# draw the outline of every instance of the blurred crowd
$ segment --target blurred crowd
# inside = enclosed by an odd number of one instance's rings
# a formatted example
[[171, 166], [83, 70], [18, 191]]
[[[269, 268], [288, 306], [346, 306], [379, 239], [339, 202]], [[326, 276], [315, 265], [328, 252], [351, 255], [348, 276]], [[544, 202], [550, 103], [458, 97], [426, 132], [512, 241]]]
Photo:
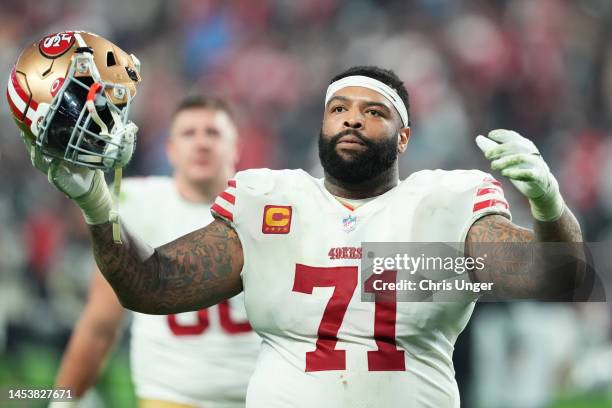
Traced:
[[[472, 140], [477, 134], [501, 127], [513, 129], [534, 140], [557, 178], [566, 201], [575, 211], [587, 241], [612, 241], [612, 109], [612, 2], [603, 0], [242, 0], [90, 0], [3, 0], [0, 4], [0, 70], [6, 78], [21, 49], [45, 35], [69, 29], [81, 29], [101, 34], [141, 59], [143, 80], [131, 116], [140, 128], [135, 160], [125, 169], [128, 175], [168, 174], [169, 166], [163, 153], [169, 117], [177, 100], [189, 91], [224, 95], [232, 104], [240, 125], [242, 156], [240, 167], [303, 168], [321, 175], [316, 149], [325, 91], [331, 76], [350, 66], [373, 64], [393, 69], [408, 86], [413, 131], [408, 150], [401, 160], [402, 177], [422, 168], [489, 168]], [[86, 296], [92, 261], [87, 233], [78, 212], [32, 168], [5, 103], [0, 103], [0, 354], [0, 384], [10, 384], [21, 361], [17, 357], [25, 344], [61, 350]], [[612, 363], [610, 317], [608, 305], [523, 305], [485, 306], [476, 314], [460, 350], [471, 357], [458, 356], [458, 375], [471, 407], [546, 407], [557, 397], [576, 390], [602, 388], [600, 379], [582, 383], [586, 355], [605, 356]], [[502, 179], [517, 224], [531, 225], [526, 201]], [[498, 359], [482, 361], [486, 349]], [[566, 341], [551, 350], [550, 343], [557, 344], [561, 335]], [[612, 378], [612, 374], [604, 370], [598, 378]], [[547, 361], [532, 360], [534, 354]]]

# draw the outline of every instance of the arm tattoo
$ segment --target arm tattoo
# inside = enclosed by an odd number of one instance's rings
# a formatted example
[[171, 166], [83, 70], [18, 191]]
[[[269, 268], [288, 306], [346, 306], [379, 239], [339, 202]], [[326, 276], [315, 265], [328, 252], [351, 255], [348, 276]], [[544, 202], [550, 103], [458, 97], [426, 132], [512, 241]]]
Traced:
[[195, 231], [156, 249], [152, 248], [124, 228], [122, 232], [123, 244], [112, 243], [111, 223], [90, 226], [95, 258], [100, 269], [113, 288], [122, 304], [127, 308], [140, 312], [152, 314], [168, 314], [200, 309], [212, 305], [237, 294], [242, 290], [240, 274], [243, 264], [242, 246], [235, 230], [223, 221], [217, 219], [207, 226]]
[[540, 242], [572, 242], [577, 243], [583, 241], [582, 233], [578, 222], [572, 213], [566, 206], [561, 217], [557, 220], [553, 222], [548, 222], [534, 221], [534, 232]]
[[582, 243], [582, 237], [579, 225], [570, 210], [566, 208], [561, 217], [553, 222], [534, 222], [534, 231], [520, 227], [499, 215], [486, 216], [474, 223], [468, 233], [466, 240], [466, 255], [473, 257], [481, 257], [486, 254], [485, 268], [481, 270], [472, 270], [470, 275], [473, 280], [481, 282], [492, 282], [496, 295], [505, 298], [536, 298], [550, 300], [566, 300], [583, 279], [585, 258]]

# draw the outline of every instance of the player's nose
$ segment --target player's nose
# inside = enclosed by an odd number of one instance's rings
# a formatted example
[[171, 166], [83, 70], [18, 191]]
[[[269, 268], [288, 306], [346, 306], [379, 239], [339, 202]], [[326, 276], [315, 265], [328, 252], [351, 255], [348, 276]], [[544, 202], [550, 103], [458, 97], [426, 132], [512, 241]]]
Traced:
[[195, 140], [195, 144], [197, 148], [202, 149], [208, 149], [211, 147], [212, 141], [210, 136], [204, 132], [200, 133], [199, 132]]
[[347, 128], [360, 129], [364, 127], [364, 119], [362, 115], [358, 114], [352, 114], [350, 117], [346, 118], [343, 125]]

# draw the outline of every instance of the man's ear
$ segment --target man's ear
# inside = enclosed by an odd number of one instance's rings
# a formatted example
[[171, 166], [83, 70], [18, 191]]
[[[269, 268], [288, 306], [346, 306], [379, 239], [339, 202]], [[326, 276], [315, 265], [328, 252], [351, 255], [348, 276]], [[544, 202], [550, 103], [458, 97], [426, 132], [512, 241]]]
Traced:
[[409, 127], [405, 127], [400, 130], [400, 131], [398, 135], [398, 142], [397, 149], [398, 153], [402, 154], [406, 151], [408, 142], [410, 138], [411, 132], [411, 128]]

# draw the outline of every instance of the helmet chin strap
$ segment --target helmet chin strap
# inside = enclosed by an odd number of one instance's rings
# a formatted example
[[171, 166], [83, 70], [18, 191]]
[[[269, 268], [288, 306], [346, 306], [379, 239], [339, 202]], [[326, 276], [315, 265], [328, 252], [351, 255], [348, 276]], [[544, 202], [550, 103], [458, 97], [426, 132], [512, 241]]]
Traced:
[[[92, 119], [101, 129], [100, 136], [107, 138], [110, 138], [107, 125], [104, 122], [99, 116], [95, 107], [95, 99], [100, 92], [104, 89], [103, 85], [95, 81], [90, 87], [87, 95], [85, 104], [86, 108]], [[95, 155], [79, 154], [78, 158], [84, 162], [91, 163], [102, 163], [102, 157], [96, 156]]]
[[[112, 143], [107, 143], [106, 154], [116, 158], [115, 163], [114, 180], [112, 192], [112, 208], [109, 214], [109, 219], [112, 223], [113, 237], [114, 243], [122, 244], [120, 233], [119, 215], [118, 208], [123, 167], [128, 163], [132, 156], [134, 147], [135, 136], [139, 128], [132, 122], [128, 122], [124, 127], [110, 136]], [[115, 125], [121, 123], [121, 119], [115, 111], [111, 110]]]
[[107, 145], [104, 152], [107, 158], [103, 159], [100, 157], [94, 156], [97, 160], [85, 160], [92, 162], [102, 162], [106, 167], [111, 168], [123, 167], [128, 163], [131, 158], [133, 153], [134, 141], [138, 128], [133, 122], [129, 122], [124, 126], [119, 126], [122, 122], [120, 115], [112, 109], [109, 110], [115, 124], [114, 132], [109, 132], [108, 127], [100, 117], [95, 106], [95, 99], [104, 89], [104, 85], [96, 82], [91, 85], [88, 92], [86, 100], [86, 107], [92, 119], [101, 129], [99, 135], [107, 141]]
[[121, 186], [122, 176], [122, 167], [115, 168], [113, 185], [112, 192], [112, 205], [111, 209], [109, 213], [109, 220], [112, 224], [112, 229], [113, 241], [117, 244], [122, 244], [121, 235], [120, 221], [119, 216], [119, 208], [118, 206]]
[[95, 105], [95, 99], [98, 94], [104, 89], [103, 85], [95, 81], [90, 87], [87, 96], [85, 105], [92, 119], [101, 129], [100, 136], [110, 138], [107, 125], [103, 121], [98, 114]]
[[[100, 128], [100, 136], [114, 143], [107, 142], [106, 153], [115, 153], [116, 160], [112, 163], [115, 168], [112, 192], [112, 207], [109, 213], [109, 220], [112, 224], [113, 241], [118, 244], [122, 244], [118, 205], [122, 178], [122, 167], [128, 162], [132, 155], [133, 151], [134, 138], [138, 128], [131, 121], [125, 127], [113, 135], [110, 134], [107, 126], [98, 114], [95, 105], [95, 99], [98, 94], [102, 92], [104, 88], [102, 84], [95, 82], [90, 86], [86, 100], [86, 107], [92, 119]], [[122, 123], [118, 114], [111, 110], [115, 124]], [[123, 149], [130, 150], [122, 153]], [[101, 162], [102, 157], [97, 157]], [[127, 143], [123, 142], [127, 138]]]

